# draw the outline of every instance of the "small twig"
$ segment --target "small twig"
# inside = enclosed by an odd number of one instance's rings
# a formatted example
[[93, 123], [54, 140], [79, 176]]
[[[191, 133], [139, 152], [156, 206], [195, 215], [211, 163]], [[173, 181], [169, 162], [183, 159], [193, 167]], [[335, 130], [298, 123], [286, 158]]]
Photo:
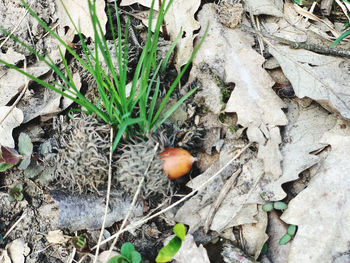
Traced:
[[[27, 8], [26, 10], [22, 17], [18, 22], [11, 32], [10, 33], [0, 45], [0, 49], [1, 49], [3, 45], [4, 45], [17, 29], [22, 22], [25, 17], [28, 13], [29, 12]], [[32, 3], [28, 6], [31, 7]]]
[[109, 161], [108, 180], [107, 188], [106, 201], [104, 216], [103, 221], [101, 228], [101, 230], [97, 244], [96, 249], [95, 256], [93, 260], [93, 263], [96, 263], [97, 261], [99, 250], [101, 243], [106, 222], [109, 206], [110, 196], [111, 188], [112, 168], [112, 159], [113, 149], [112, 151], [113, 143], [113, 129], [111, 126], [110, 131], [110, 146]]
[[[0, 119], [0, 126], [3, 122], [8, 116], [18, 103], [25, 93], [28, 87], [29, 83], [26, 76], [24, 75], [25, 84], [20, 94], [12, 105], [8, 110], [6, 114]], [[24, 72], [26, 72], [26, 59], [24, 59]]]
[[157, 152], [159, 145], [159, 143], [157, 143], [154, 149], [154, 152], [152, 158], [151, 158], [145, 171], [145, 174], [140, 181], [136, 192], [133, 198], [132, 202], [130, 206], [127, 214], [124, 219], [120, 228], [116, 234], [112, 244], [109, 250], [109, 254], [107, 257], [108, 259], [113, 249], [117, 242], [119, 237], [122, 232], [121, 232], [124, 228], [128, 219], [129, 218], [132, 211], [133, 210], [140, 192], [141, 190], [142, 184], [143, 186], [145, 176], [148, 174], [150, 168], [153, 160]]
[[292, 41], [279, 37], [274, 36], [269, 34], [269, 33], [262, 31], [258, 31], [253, 28], [247, 26], [243, 24], [241, 24], [241, 29], [245, 31], [253, 33], [266, 38], [270, 38], [271, 39], [287, 45], [294, 49], [303, 49], [311, 51], [317, 53], [326, 55], [330, 55], [339, 57], [343, 57], [350, 58], [350, 52], [349, 50], [330, 48], [316, 45], [312, 45], [302, 42], [296, 42]]
[[22, 215], [20, 217], [10, 228], [5, 234], [3, 237], [4, 240], [12, 231], [20, 222], [25, 216], [26, 214], [25, 210]]
[[238, 153], [228, 162], [218, 171], [212, 176], [198, 187], [182, 198], [169, 206], [153, 215], [146, 218], [140, 220], [126, 227], [121, 231], [115, 234], [101, 242], [100, 246], [101, 245], [104, 244], [114, 239], [117, 234], [119, 235], [124, 232], [128, 231], [137, 227], [162, 214], [170, 210], [176, 206], [183, 202], [195, 194], [204, 187], [211, 182], [219, 175], [234, 161], [253, 144], [250, 142]]
[[222, 188], [215, 202], [211, 207], [204, 225], [204, 229], [205, 233], [207, 233], [215, 215], [221, 205], [227, 194], [230, 190], [237, 177], [241, 172], [241, 168], [237, 168], [239, 169], [233, 173], [231, 177], [227, 180], [225, 184]]

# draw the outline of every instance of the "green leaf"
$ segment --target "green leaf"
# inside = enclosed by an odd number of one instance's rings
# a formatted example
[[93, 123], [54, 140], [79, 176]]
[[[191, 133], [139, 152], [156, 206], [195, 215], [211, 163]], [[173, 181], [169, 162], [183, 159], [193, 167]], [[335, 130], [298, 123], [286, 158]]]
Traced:
[[108, 262], [109, 263], [131, 263], [128, 259], [123, 256], [115, 256], [111, 258]]
[[292, 238], [289, 234], [285, 234], [284, 237], [283, 235], [279, 242], [280, 245], [286, 245]]
[[294, 236], [296, 232], [297, 227], [295, 226], [297, 225], [289, 225], [287, 232], [287, 234], [291, 235], [289, 236]]
[[186, 227], [181, 223], [177, 223], [174, 227], [173, 230], [176, 236], [180, 238], [183, 242], [185, 239], [186, 231]]
[[0, 172], [3, 172], [10, 168], [14, 166], [14, 164], [4, 163], [0, 163]]
[[3, 146], [1, 146], [1, 154], [2, 158], [1, 158], [5, 163], [10, 164], [16, 165], [22, 158], [22, 156], [18, 154], [18, 152], [14, 149], [9, 147]]
[[264, 205], [263, 204], [262, 209], [263, 211], [268, 212], [272, 211], [274, 207], [273, 203], [268, 203]]
[[303, 5], [302, 0], [292, 0], [293, 2], [299, 5], [302, 5], [302, 3]]
[[334, 41], [330, 46], [331, 47], [333, 47], [340, 42], [346, 37], [349, 35], [350, 35], [350, 30], [348, 30], [345, 32]]
[[31, 161], [31, 160], [30, 156], [26, 156], [26, 158], [25, 156], [18, 167], [20, 170], [25, 170], [29, 165]]
[[22, 190], [23, 192], [23, 188], [22, 184], [20, 184], [16, 185], [16, 186], [9, 189], [9, 201], [21, 201], [23, 199], [23, 195]]
[[288, 208], [286, 207], [288, 207], [286, 203], [279, 201], [278, 202], [274, 202], [273, 205], [274, 209], [279, 210], [284, 210]]
[[123, 244], [121, 248], [121, 255], [129, 259], [130, 261], [132, 257], [132, 255], [131, 257], [133, 251], [135, 251], [135, 248], [132, 243], [128, 242], [127, 242]]
[[142, 262], [142, 258], [140, 253], [135, 250], [131, 252], [131, 263], [140, 263]]
[[180, 248], [182, 244], [182, 240], [178, 237], [176, 236], [170, 240], [168, 244], [161, 249], [158, 254], [156, 260], [157, 263], [161, 263], [170, 261], [178, 251]]

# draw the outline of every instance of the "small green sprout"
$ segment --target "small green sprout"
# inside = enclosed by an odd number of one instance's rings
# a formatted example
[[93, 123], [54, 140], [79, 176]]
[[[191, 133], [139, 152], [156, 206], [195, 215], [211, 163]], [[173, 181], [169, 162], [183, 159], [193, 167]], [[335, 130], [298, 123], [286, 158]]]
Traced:
[[8, 198], [10, 202], [16, 201], [20, 201], [23, 200], [23, 186], [22, 184], [18, 184], [14, 187], [10, 188], [8, 194], [9, 194]]
[[89, 252], [90, 250], [88, 242], [88, 240], [85, 235], [81, 235], [76, 237], [75, 236], [72, 240], [72, 243], [75, 248], [80, 252]]
[[288, 232], [284, 235], [282, 237], [279, 242], [280, 245], [284, 245], [288, 243], [294, 236], [296, 232], [297, 228], [296, 225], [289, 225], [287, 231]]
[[288, 207], [286, 203], [279, 201], [278, 202], [274, 202], [273, 205], [274, 209], [278, 210], [282, 210], [282, 211], [287, 209], [287, 207]]
[[107, 262], [109, 263], [140, 263], [142, 262], [142, 258], [140, 254], [135, 248], [132, 243], [128, 242], [127, 242], [123, 244], [121, 248], [121, 254], [120, 256], [116, 256], [112, 258]]
[[158, 263], [169, 262], [175, 255], [179, 250], [181, 246], [183, 241], [185, 240], [186, 230], [185, 226], [183, 224], [179, 223], [175, 225], [173, 230], [175, 235], [169, 242], [169, 243], [160, 250], [156, 258], [156, 262]]
[[268, 203], [262, 206], [262, 210], [266, 212], [271, 212], [272, 211], [274, 207], [273, 208], [273, 203]]

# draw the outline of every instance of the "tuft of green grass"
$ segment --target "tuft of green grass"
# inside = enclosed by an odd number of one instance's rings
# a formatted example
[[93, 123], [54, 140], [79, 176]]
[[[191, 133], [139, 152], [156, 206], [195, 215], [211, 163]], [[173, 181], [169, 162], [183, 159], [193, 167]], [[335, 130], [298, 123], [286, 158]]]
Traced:
[[[208, 25], [203, 37], [197, 45], [187, 63], [169, 87], [167, 92], [156, 109], [159, 97], [160, 79], [159, 73], [164, 72], [168, 61], [182, 35], [181, 30], [171, 46], [167, 54], [163, 60], [157, 63], [156, 58], [158, 42], [161, 28], [165, 16], [174, 0], [169, 0], [167, 6], [163, 0], [159, 10], [154, 32], [151, 31], [154, 11], [154, 0], [151, 6], [148, 25], [147, 39], [133, 74], [130, 94], [127, 94], [126, 86], [128, 79], [127, 73], [128, 65], [128, 44], [122, 45], [122, 29], [116, 0], [114, 4], [117, 20], [117, 28], [116, 33], [113, 27], [111, 9], [107, 8], [109, 20], [118, 66], [118, 71], [115, 70], [103, 31], [103, 26], [96, 15], [96, 2], [89, 0], [89, 11], [94, 33], [94, 49], [89, 48], [79, 28], [73, 21], [62, 1], [61, 2], [79, 37], [82, 45], [82, 58], [35, 13], [24, 0], [21, 0], [27, 10], [50, 35], [54, 37], [81, 66], [89, 72], [96, 82], [99, 95], [99, 103], [95, 104], [87, 99], [78, 89], [75, 84], [65, 56], [65, 52], [59, 47], [63, 67], [62, 71], [48, 55], [42, 55], [12, 34], [12, 39], [19, 43], [51, 68], [60, 80], [52, 83], [48, 83], [1, 59], [0, 63], [21, 73], [39, 84], [56, 92], [80, 105], [82, 109], [74, 109], [89, 114], [95, 113], [99, 118], [114, 128], [116, 134], [113, 144], [113, 152], [122, 138], [126, 138], [131, 134], [144, 134], [153, 132], [190, 96], [195, 92], [197, 88], [192, 89], [180, 99], [169, 109], [162, 114], [164, 107], [185, 73], [204, 40], [208, 30]], [[124, 35], [126, 40], [128, 36], [129, 20], [128, 18]], [[103, 69], [100, 60], [101, 56], [108, 70]]]

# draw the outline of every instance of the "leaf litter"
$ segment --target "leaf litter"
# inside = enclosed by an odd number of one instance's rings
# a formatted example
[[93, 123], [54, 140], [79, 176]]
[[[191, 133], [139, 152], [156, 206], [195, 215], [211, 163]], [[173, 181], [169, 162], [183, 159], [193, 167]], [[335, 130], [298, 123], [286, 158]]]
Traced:
[[[275, 91], [276, 86], [269, 74], [262, 66], [266, 59], [256, 51], [256, 43], [252, 35], [240, 29], [240, 22], [258, 29], [260, 25], [273, 36], [299, 42], [315, 41], [319, 43], [330, 39], [329, 35], [339, 36], [332, 23], [288, 2], [267, 0], [257, 2], [245, 0], [240, 3], [221, 1], [217, 4], [206, 4], [200, 5], [200, 1], [175, 1], [166, 18], [170, 38], [175, 39], [181, 27], [184, 33], [178, 44], [175, 66], [178, 71], [193, 51], [193, 43], [196, 37], [201, 37], [208, 21], [210, 21], [209, 34], [194, 60], [187, 85], [181, 88], [185, 90], [192, 83], [197, 82], [200, 88], [195, 97], [195, 110], [206, 109], [201, 113], [190, 114], [203, 125], [205, 119], [210, 121], [204, 125], [210, 136], [205, 137], [206, 147], [203, 152], [213, 160], [201, 174], [188, 182], [186, 186], [195, 189], [208, 180], [223, 167], [248, 143], [255, 143], [205, 188], [187, 201], [175, 212], [174, 220], [187, 224], [190, 228], [189, 238], [207, 225], [209, 229], [228, 239], [239, 242], [245, 253], [257, 259], [267, 239], [266, 230], [270, 221], [260, 205], [268, 201], [290, 200], [288, 208], [280, 218], [287, 223], [298, 225], [298, 231], [289, 245], [291, 250], [273, 256], [277, 262], [335, 262], [347, 259], [349, 237], [347, 228], [348, 221], [346, 196], [348, 191], [346, 181], [349, 128], [349, 123], [343, 119], [350, 116], [347, 87], [349, 82], [349, 59], [319, 54], [278, 44], [276, 40], [264, 40], [268, 47], [266, 51], [275, 58], [292, 86], [297, 98], [281, 99]], [[15, 142], [12, 137], [12, 129], [39, 116], [50, 118], [71, 104], [56, 94], [47, 94], [40, 88], [28, 90], [19, 104], [1, 124], [0, 131], [1, 145], [14, 148]], [[13, 71], [0, 68], [0, 105], [4, 112], [28, 81]], [[75, 9], [73, 20], [77, 22], [87, 37], [93, 36], [86, 14], [86, 4], [64, 1], [70, 9]], [[302, 180], [303, 172], [311, 170], [314, 175], [304, 190], [291, 196], [284, 184]], [[60, 24], [57, 29], [62, 32], [64, 26], [73, 28], [57, 0], [51, 14]], [[62, 220], [68, 218], [61, 202], [59, 226], [73, 230], [84, 229], [93, 222], [82, 222], [80, 227], [68, 225], [81, 219], [74, 219], [65, 224]], [[0, 54], [2, 58], [11, 57], [13, 63], [21, 63], [25, 58], [22, 51], [5, 45], [5, 52]], [[190, 257], [205, 259], [206, 251], [201, 247], [201, 256], [197, 255], [199, 248], [195, 245], [191, 248], [183, 248], [188, 255], [177, 262], [185, 262]], [[27, 68], [39, 77], [51, 74], [47, 68], [36, 62]], [[56, 62], [57, 49], [55, 41], [47, 37], [42, 39], [42, 43], [50, 43], [50, 53]], [[123, 0], [120, 6], [127, 6], [137, 3], [149, 8], [151, 1], [131, 1]], [[215, 120], [220, 113], [229, 116], [236, 115], [229, 124]], [[100, 5], [99, 16], [104, 25], [107, 20], [103, 0]], [[34, 22], [30, 24], [34, 37], [44, 36]], [[125, 207], [124, 212], [109, 220], [109, 224], [122, 220], [127, 212]], [[243, 12], [256, 16], [256, 21], [250, 25]], [[5, 182], [8, 186], [21, 178], [15, 175], [12, 179], [7, 176]], [[24, 188], [29, 193], [37, 182], [27, 180], [28, 185]], [[30, 253], [22, 241], [23, 250], [20, 261]], [[3, 251], [5, 262], [13, 258], [10, 251]], [[51, 226], [42, 229], [46, 234], [58, 228]], [[78, 73], [73, 76], [80, 86], [83, 80]], [[305, 105], [305, 98], [311, 99], [313, 103]], [[22, 24], [20, 35], [26, 35]], [[68, 42], [74, 38], [66, 34]], [[24, 9], [12, 6], [18, 12]], [[142, 215], [142, 210], [140, 205], [138, 215]], [[129, 202], [120, 204], [128, 206]]]

